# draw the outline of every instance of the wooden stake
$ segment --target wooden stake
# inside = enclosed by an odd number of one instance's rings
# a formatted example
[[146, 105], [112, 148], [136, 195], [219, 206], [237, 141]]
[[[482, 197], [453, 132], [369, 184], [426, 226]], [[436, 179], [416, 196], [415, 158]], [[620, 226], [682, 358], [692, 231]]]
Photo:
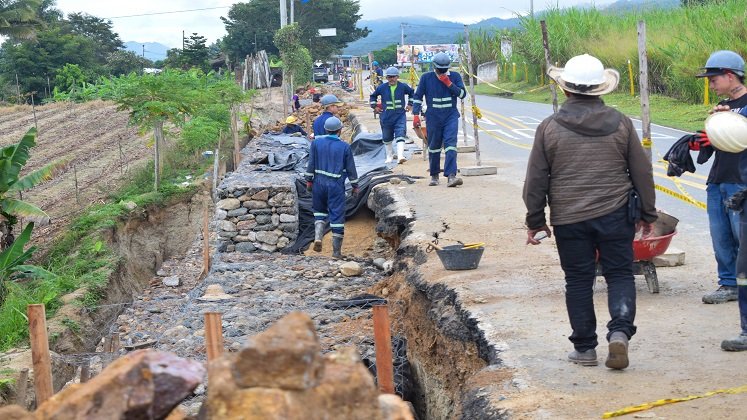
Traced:
[[160, 144], [162, 140], [163, 136], [163, 121], [159, 119], [154, 125], [154, 137], [155, 141], [154, 156], [154, 187], [155, 191], [158, 191], [160, 184], [160, 175], [161, 171], [160, 156]]
[[393, 368], [391, 335], [388, 309], [386, 305], [374, 305], [373, 310], [374, 336], [375, 344], [376, 364], [377, 380], [379, 388], [382, 393], [394, 394], [394, 389]]
[[26, 409], [26, 399], [28, 382], [28, 378], [29, 368], [23, 368], [19, 373], [19, 377], [16, 386], [16, 404]]
[[19, 105], [21, 104], [21, 100], [20, 87], [19, 80], [17, 72], [15, 75], [16, 79], [17, 91], [17, 100]]
[[213, 360], [221, 356], [224, 350], [224, 342], [222, 332], [222, 326], [221, 313], [215, 312], [207, 312], [204, 314], [205, 326], [205, 343], [208, 362]]
[[642, 123], [642, 143], [645, 153], [650, 161], [652, 158], [652, 150], [650, 113], [649, 102], [648, 64], [647, 61], [646, 38], [646, 26], [645, 21], [638, 21], [638, 41], [639, 63], [639, 84], [641, 105]]
[[217, 189], [219, 173], [219, 155], [220, 149], [216, 148], [214, 152], [214, 161], [213, 170], [212, 189], [211, 194], [213, 202], [217, 202]]
[[106, 353], [111, 353], [111, 336], [105, 336], [104, 339], [103, 348], [103, 352]]
[[80, 383], [84, 383], [87, 382], [90, 378], [90, 360], [85, 360], [81, 366], [80, 377]]
[[39, 136], [37, 120], [35, 111], [35, 107], [34, 94], [36, 92], [31, 92], [30, 94], [32, 107], [32, 111], [34, 122], [35, 128], [37, 131], [37, 139], [41, 136]]
[[123, 173], [124, 160], [124, 156], [122, 148], [121, 140], [121, 136], [122, 135], [118, 136], [118, 144], [120, 159], [120, 175], [124, 174]]
[[[479, 144], [479, 133], [478, 118], [476, 112], [477, 107], [475, 98], [474, 77], [468, 75], [470, 88], [470, 96], [473, 109], [472, 116], [473, 114], [473, 133], [475, 145], [475, 151], [476, 165], [481, 167], [481, 156]], [[466, 50], [468, 65], [468, 70], [472, 72], [472, 60], [468, 25], [464, 25], [465, 35], [465, 41], [467, 52]]]
[[27, 306], [27, 312], [29, 323], [29, 331], [32, 354], [32, 364], [34, 376], [34, 382], [35, 394], [37, 406], [54, 395], [51, 368], [51, 363], [47, 333], [45, 308], [43, 304], [32, 304]]
[[208, 206], [205, 206], [204, 212], [203, 229], [203, 270], [201, 275], [206, 277], [209, 272], [210, 266], [210, 255], [209, 232], [209, 215]]
[[119, 351], [120, 347], [120, 337], [118, 333], [114, 333], [111, 337], [111, 351], [112, 353], [116, 353]]
[[74, 182], [75, 190], [76, 202], [80, 207], [80, 201], [79, 190], [77, 173], [77, 169], [76, 165], [73, 165], [74, 173]]
[[233, 138], [234, 146], [234, 171], [237, 170], [241, 160], [240, 155], [239, 139], [237, 118], [237, 114], [235, 107], [232, 110], [232, 119], [231, 126]]
[[[546, 23], [545, 19], [540, 21], [543, 40], [543, 46], [545, 54], [546, 68], [549, 69], [552, 63], [550, 57], [549, 41]], [[553, 112], [557, 114], [558, 108], [558, 104], [557, 91], [555, 83], [551, 79], [550, 83], [550, 87], [553, 103]]]

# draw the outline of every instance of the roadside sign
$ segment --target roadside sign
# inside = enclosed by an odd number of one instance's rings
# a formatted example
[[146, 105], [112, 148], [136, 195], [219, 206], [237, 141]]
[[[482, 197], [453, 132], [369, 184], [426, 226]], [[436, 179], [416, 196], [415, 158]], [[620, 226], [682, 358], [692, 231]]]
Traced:
[[336, 29], [337, 28], [323, 28], [319, 29], [319, 36], [322, 37], [328, 37], [337, 36]]

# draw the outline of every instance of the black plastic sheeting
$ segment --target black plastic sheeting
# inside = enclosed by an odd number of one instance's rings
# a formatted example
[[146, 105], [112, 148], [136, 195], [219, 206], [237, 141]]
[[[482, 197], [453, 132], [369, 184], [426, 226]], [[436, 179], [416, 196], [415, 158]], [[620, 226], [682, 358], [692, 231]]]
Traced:
[[[290, 254], [300, 253], [307, 249], [314, 237], [314, 222], [311, 193], [306, 191], [306, 182], [303, 176], [308, 162], [310, 142], [305, 138], [273, 133], [264, 135], [258, 140], [256, 145], [261, 154], [251, 163], [258, 164], [256, 171], [294, 171], [299, 175], [296, 179], [296, 187], [298, 195], [299, 233], [295, 243], [285, 248], [282, 252]], [[346, 218], [350, 218], [366, 205], [368, 196], [372, 188], [376, 185], [389, 182], [391, 178], [396, 177], [410, 183], [414, 182], [413, 177], [393, 174], [390, 168], [397, 164], [385, 164], [386, 152], [382, 142], [380, 133], [360, 133], [351, 144], [359, 180], [359, 194], [353, 197], [351, 184], [346, 181]]]

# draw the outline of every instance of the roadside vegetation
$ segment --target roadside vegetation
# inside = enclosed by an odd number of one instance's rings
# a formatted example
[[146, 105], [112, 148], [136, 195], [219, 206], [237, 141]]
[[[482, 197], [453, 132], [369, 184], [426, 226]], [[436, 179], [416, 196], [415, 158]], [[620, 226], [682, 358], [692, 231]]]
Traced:
[[[118, 268], [120, 259], [107, 245], [103, 232], [116, 226], [130, 211], [131, 202], [139, 208], [164, 205], [185, 195], [192, 194], [213, 162], [204, 158], [201, 152], [215, 149], [222, 134], [226, 139], [230, 132], [231, 108], [248, 98], [233, 81], [233, 75], [204, 74], [201, 70], [195, 69], [190, 71], [170, 70], [160, 75], [129, 75], [107, 80], [100, 84], [88, 86], [92, 97], [113, 100], [130, 113], [132, 122], [138, 125], [146, 132], [160, 122], [164, 133], [161, 145], [160, 185], [155, 189], [156, 171], [155, 160], [134, 171], [129, 181], [111, 194], [108, 203], [94, 205], [85, 210], [54, 243], [46, 255], [41, 257], [39, 265], [51, 275], [19, 280], [2, 278], [2, 283], [7, 289], [5, 300], [0, 306], [0, 351], [13, 347], [27, 338], [26, 305], [30, 303], [45, 303], [49, 317], [61, 306], [60, 296], [83, 287], [85, 293], [79, 304], [93, 309], [105, 294], [109, 278]], [[232, 147], [232, 143], [224, 140], [225, 150]]]

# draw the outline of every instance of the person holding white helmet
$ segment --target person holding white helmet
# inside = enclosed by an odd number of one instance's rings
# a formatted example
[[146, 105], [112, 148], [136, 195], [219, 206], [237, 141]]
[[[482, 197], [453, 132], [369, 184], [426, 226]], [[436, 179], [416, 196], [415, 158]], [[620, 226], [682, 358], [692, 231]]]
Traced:
[[309, 154], [309, 160], [305, 176], [307, 183], [307, 191], [312, 192], [312, 207], [315, 219], [315, 235], [313, 247], [314, 251], [318, 252], [322, 251], [322, 240], [328, 220], [332, 233], [333, 258], [342, 258], [341, 252], [344, 234], [345, 211], [346, 207], [345, 184], [346, 178], [351, 183], [353, 196], [358, 194], [358, 177], [352, 152], [349, 144], [341, 140], [339, 136], [342, 129], [342, 122], [336, 117], [330, 117], [325, 122], [326, 135], [317, 137], [310, 145]]
[[421, 77], [413, 101], [413, 124], [415, 128], [420, 127], [420, 118], [424, 96], [427, 107], [426, 113], [427, 123], [428, 153], [429, 159], [431, 180], [429, 186], [435, 186], [439, 185], [440, 159], [442, 149], [445, 154], [443, 173], [447, 180], [447, 187], [455, 187], [463, 183], [461, 178], [457, 178], [457, 147], [458, 125], [460, 113], [457, 108], [457, 100], [466, 97], [466, 91], [460, 73], [449, 71], [451, 60], [447, 53], [440, 52], [433, 57], [434, 72], [426, 72]]
[[[731, 196], [745, 187], [738, 170], [740, 154], [717, 149], [714, 154], [714, 159], [707, 180], [707, 211], [713, 248], [717, 264], [718, 288], [702, 297], [703, 303], [716, 304], [737, 300], [736, 266], [739, 247], [739, 214], [727, 208], [724, 203]], [[708, 77], [711, 87], [718, 95], [728, 97], [718, 103], [711, 112], [729, 111], [738, 112], [747, 107], [747, 89], [744, 84], [744, 73], [745, 61], [734, 51], [721, 50], [711, 54], [702, 70], [704, 71], [695, 77]], [[703, 146], [707, 146], [708, 137], [701, 134], [701, 141], [691, 143], [691, 150], [698, 150]]]
[[383, 106], [383, 113], [380, 118], [380, 124], [382, 132], [382, 137], [386, 150], [386, 164], [393, 161], [392, 141], [396, 142], [397, 150], [397, 158], [399, 163], [405, 163], [404, 153], [406, 138], [406, 112], [411, 111], [414, 91], [409, 85], [398, 81], [400, 71], [394, 67], [388, 67], [385, 72], [387, 83], [379, 86], [370, 96], [370, 107], [376, 111], [379, 96]]
[[338, 113], [339, 109], [338, 107], [343, 104], [334, 94], [327, 94], [322, 97], [320, 101], [321, 105], [325, 108], [324, 112], [315, 119], [312, 125], [314, 136], [322, 135], [326, 135], [327, 133], [324, 127], [326, 120], [334, 116]]
[[617, 110], [606, 106], [600, 97], [615, 90], [619, 81], [619, 72], [605, 68], [597, 58], [584, 54], [570, 59], [564, 68], [549, 67], [548, 74], [565, 93], [567, 99], [558, 112], [544, 120], [537, 128], [527, 167], [523, 196], [526, 207], [527, 244], [540, 245], [539, 233], [552, 234], [546, 220], [545, 207], [550, 206], [550, 222], [553, 227], [561, 266], [565, 274], [567, 309], [572, 330], [570, 338], [575, 350], [568, 355], [569, 361], [584, 366], [598, 365], [596, 350], [598, 344], [593, 296], [597, 254], [608, 286], [608, 303], [611, 320], [607, 323], [609, 350], [606, 366], [612, 369], [625, 369], [628, 365], [628, 341], [635, 333], [636, 296], [633, 272], [633, 254], [632, 243], [638, 227], [645, 236], [650, 234], [651, 224], [657, 219], [652, 165], [645, 153], [631, 120]]

